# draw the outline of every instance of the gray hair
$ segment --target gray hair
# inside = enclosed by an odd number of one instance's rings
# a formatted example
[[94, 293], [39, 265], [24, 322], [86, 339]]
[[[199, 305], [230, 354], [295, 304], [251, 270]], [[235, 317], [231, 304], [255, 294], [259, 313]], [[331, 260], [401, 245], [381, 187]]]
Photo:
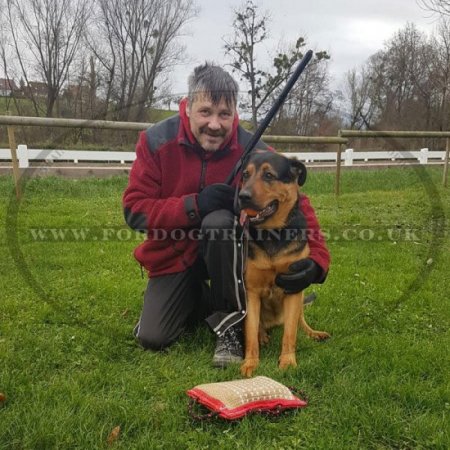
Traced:
[[197, 94], [205, 94], [211, 98], [212, 103], [216, 105], [223, 99], [229, 108], [235, 108], [237, 104], [238, 89], [239, 89], [237, 82], [233, 79], [231, 75], [222, 68], [207, 61], [205, 64], [195, 67], [193, 72], [188, 79], [188, 96], [190, 104], [194, 102]]

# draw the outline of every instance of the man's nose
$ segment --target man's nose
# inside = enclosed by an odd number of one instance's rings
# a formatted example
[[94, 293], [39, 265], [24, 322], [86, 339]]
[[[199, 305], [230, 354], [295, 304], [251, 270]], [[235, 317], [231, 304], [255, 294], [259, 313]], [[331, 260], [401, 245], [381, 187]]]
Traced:
[[213, 115], [213, 117], [212, 115], [208, 124], [208, 127], [213, 130], [219, 130], [221, 127], [220, 122], [218, 117]]

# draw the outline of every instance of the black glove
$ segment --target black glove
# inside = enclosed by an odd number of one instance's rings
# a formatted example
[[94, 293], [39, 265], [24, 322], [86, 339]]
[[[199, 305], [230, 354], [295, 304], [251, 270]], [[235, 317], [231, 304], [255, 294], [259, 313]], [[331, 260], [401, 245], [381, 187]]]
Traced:
[[217, 183], [205, 187], [198, 195], [197, 201], [199, 214], [202, 218], [213, 211], [221, 209], [226, 209], [234, 213], [234, 203], [235, 189], [227, 184]]
[[322, 274], [322, 270], [318, 264], [311, 259], [304, 259], [292, 263], [289, 267], [289, 273], [284, 273], [277, 275], [275, 281], [276, 285], [284, 289], [285, 294], [293, 294], [304, 290], [312, 283], [319, 281], [319, 278]]

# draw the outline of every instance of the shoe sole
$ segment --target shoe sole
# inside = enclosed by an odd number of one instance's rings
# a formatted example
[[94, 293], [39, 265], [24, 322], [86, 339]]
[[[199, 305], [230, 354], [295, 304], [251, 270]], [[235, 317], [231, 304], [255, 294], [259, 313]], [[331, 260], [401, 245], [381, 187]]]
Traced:
[[224, 368], [228, 366], [229, 365], [239, 363], [243, 361], [243, 357], [224, 357], [220, 358], [213, 358], [213, 362], [212, 363], [213, 367], [218, 368]]

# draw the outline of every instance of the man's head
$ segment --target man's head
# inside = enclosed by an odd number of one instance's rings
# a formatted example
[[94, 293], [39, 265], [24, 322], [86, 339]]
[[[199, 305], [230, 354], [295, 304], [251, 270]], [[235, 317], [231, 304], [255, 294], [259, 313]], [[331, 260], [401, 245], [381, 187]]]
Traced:
[[192, 133], [202, 147], [208, 151], [217, 151], [232, 133], [233, 127], [233, 123], [236, 113], [238, 86], [235, 80], [225, 71], [220, 67], [206, 62], [206, 64], [196, 67], [190, 76], [188, 82], [189, 87], [187, 111]]

